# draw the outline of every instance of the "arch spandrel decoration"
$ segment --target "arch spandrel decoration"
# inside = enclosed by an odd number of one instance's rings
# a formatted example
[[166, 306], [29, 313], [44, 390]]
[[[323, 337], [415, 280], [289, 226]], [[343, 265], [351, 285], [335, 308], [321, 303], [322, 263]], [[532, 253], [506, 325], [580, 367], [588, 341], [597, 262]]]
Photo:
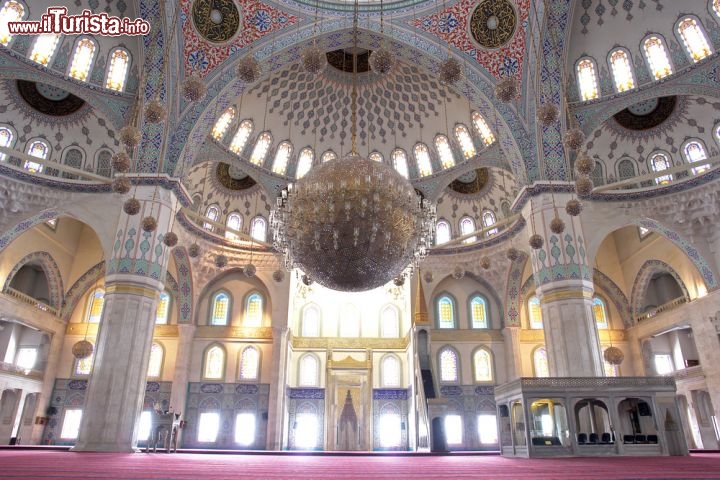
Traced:
[[105, 275], [105, 262], [101, 261], [89, 269], [69, 288], [65, 298], [65, 303], [62, 308], [61, 313], [61, 317], [66, 321], [68, 321], [76, 307], [90, 287]]
[[52, 256], [48, 252], [41, 251], [31, 253], [22, 258], [14, 267], [8, 275], [2, 291], [7, 291], [14, 277], [21, 268], [29, 263], [38, 264], [44, 272], [48, 282], [49, 291], [51, 306], [57, 309], [62, 308], [64, 297], [63, 281], [60, 270]]
[[613, 280], [597, 269], [594, 269], [593, 274], [593, 283], [603, 291], [612, 302], [617, 310], [620, 314], [624, 325], [628, 327], [632, 326], [632, 314], [629, 302], [626, 296]]
[[685, 299], [689, 301], [690, 297], [687, 287], [677, 272], [668, 264], [660, 260], [651, 259], [646, 261], [639, 270], [634, 281], [631, 294], [632, 310], [634, 315], [638, 315], [642, 313], [642, 300], [649, 284], [653, 276], [657, 273], [666, 273], [671, 275], [679, 285]]

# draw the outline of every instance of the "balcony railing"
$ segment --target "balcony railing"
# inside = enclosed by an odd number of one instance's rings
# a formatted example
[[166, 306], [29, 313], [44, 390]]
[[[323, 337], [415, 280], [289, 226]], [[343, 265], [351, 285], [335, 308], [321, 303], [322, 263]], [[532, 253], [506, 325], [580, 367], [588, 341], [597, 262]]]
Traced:
[[658, 315], [663, 312], [675, 309], [684, 304], [688, 302], [688, 299], [684, 297], [681, 297], [654, 308], [648, 311], [636, 316], [635, 319], [638, 322], [652, 318]]
[[49, 313], [55, 316], [59, 316], [59, 311], [58, 309], [47, 304], [24, 293], [9, 287], [3, 292], [12, 297], [30, 305], [38, 309]]

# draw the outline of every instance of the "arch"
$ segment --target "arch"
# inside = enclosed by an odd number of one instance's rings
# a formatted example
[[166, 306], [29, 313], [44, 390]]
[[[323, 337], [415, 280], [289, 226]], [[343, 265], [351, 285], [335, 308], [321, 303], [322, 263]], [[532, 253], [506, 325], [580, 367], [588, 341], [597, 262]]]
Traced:
[[[686, 163], [690, 164], [708, 159], [707, 150], [703, 141], [697, 138], [690, 138], [684, 142], [681, 149]], [[698, 167], [692, 168], [692, 173], [695, 175], [702, 173], [710, 169], [710, 165], [706, 164]]]
[[78, 304], [90, 287], [96, 283], [105, 276], [105, 262], [101, 261], [90, 268], [70, 287], [65, 295], [64, 302], [61, 312], [61, 318], [67, 322]]
[[440, 218], [436, 225], [436, 235], [435, 244], [440, 245], [450, 241], [451, 237], [451, 228], [450, 224], [447, 220]]
[[[669, 169], [672, 165], [672, 163], [669, 155], [662, 151], [653, 151], [648, 158], [649, 170], [657, 173]], [[673, 176], [671, 174], [667, 175], [659, 176], [655, 178], [655, 183], [659, 185], [666, 184], [673, 180]]]
[[685, 299], [689, 301], [690, 297], [688, 290], [678, 273], [669, 265], [661, 260], [652, 259], [646, 261], [639, 270], [635, 278], [632, 289], [631, 300], [633, 314], [637, 316], [642, 313], [643, 306], [642, 303], [645, 293], [653, 276], [658, 273], [666, 273], [671, 275], [678, 284]]
[[381, 387], [401, 387], [403, 379], [402, 376], [401, 362], [398, 356], [392, 353], [388, 353], [382, 357], [380, 363], [381, 367], [380, 374], [380, 381]]
[[433, 171], [432, 164], [428, 148], [426, 144], [422, 143], [417, 143], [413, 149], [419, 175], [422, 177], [432, 175]]
[[[488, 209], [484, 209], [481, 215], [482, 223], [484, 228], [490, 227], [496, 223], [496, 216], [494, 212]], [[490, 236], [498, 233], [498, 229], [494, 228], [487, 231], [485, 235]]]
[[383, 155], [379, 152], [377, 151], [373, 151], [373, 152], [369, 154], [368, 158], [373, 161], [380, 163], [383, 163], [384, 161]]
[[[14, 148], [13, 147], [17, 138], [17, 135], [15, 130], [11, 125], [7, 124], [0, 124], [0, 147]], [[6, 161], [8, 155], [4, 153], [0, 153], [0, 162]]]
[[[221, 212], [219, 204], [211, 204], [206, 208], [205, 213], [205, 217], [214, 222], [219, 222]], [[204, 221], [203, 228], [204, 228], [210, 231], [214, 231], [215, 227], [210, 223]]]
[[598, 98], [599, 94], [599, 87], [597, 77], [597, 71], [596, 62], [590, 57], [581, 57], [576, 63], [575, 67], [577, 78], [577, 82], [579, 89], [580, 98], [584, 101], [592, 100]]
[[7, 24], [12, 21], [18, 21], [23, 19], [26, 15], [28, 10], [25, 7], [24, 3], [14, 0], [11, 0], [3, 2], [3, 6], [0, 10], [0, 25], [3, 25], [0, 29], [0, 41], [3, 45], [8, 46], [11, 40], [15, 36], [10, 34]]
[[395, 305], [390, 304], [382, 308], [380, 314], [380, 326], [379, 330], [381, 338], [397, 338], [401, 336], [400, 327], [400, 313], [398, 309]]
[[476, 150], [471, 136], [467, 127], [463, 123], [459, 123], [455, 125], [454, 130], [455, 137], [466, 160], [476, 155]]
[[264, 316], [264, 306], [265, 302], [263, 294], [258, 291], [253, 291], [248, 293], [244, 301], [245, 309], [244, 311], [243, 326], [250, 327], [262, 327]]
[[218, 343], [214, 343], [205, 348], [203, 355], [202, 374], [202, 380], [224, 380], [226, 369], [226, 361], [227, 355], [224, 347]]
[[391, 155], [392, 161], [393, 166], [398, 173], [405, 178], [409, 178], [409, 173], [407, 159], [407, 153], [402, 149], [398, 148], [393, 151]]
[[[240, 232], [242, 228], [243, 218], [239, 212], [235, 211], [230, 213], [227, 217], [226, 222], [226, 227], [233, 230]], [[235, 240], [240, 239], [236, 233], [225, 230], [225, 237], [231, 240]]]
[[[66, 147], [62, 153], [62, 163], [68, 166], [78, 169], [82, 169], [84, 164], [85, 154], [83, 150], [77, 146], [72, 145], [67, 147]], [[63, 178], [74, 179], [78, 179], [77, 175], [71, 174], [64, 172], [62, 175]]]
[[110, 178], [112, 175], [112, 158], [113, 152], [106, 148], [98, 150], [95, 163], [96, 167], [95, 169], [98, 175], [101, 175]]
[[616, 91], [619, 93], [634, 89], [636, 85], [633, 68], [632, 60], [632, 56], [628, 50], [622, 46], [611, 51], [608, 57], [608, 62], [612, 73]]
[[230, 106], [222, 113], [215, 123], [212, 129], [211, 134], [214, 139], [221, 142], [229, 128], [235, 117], [237, 113], [235, 106]]
[[542, 312], [539, 299], [536, 295], [532, 295], [528, 300], [527, 304], [528, 312], [528, 325], [530, 329], [542, 329], [544, 328], [542, 316]]
[[298, 386], [303, 387], [320, 387], [320, 360], [316, 354], [312, 353], [305, 353], [299, 358], [298, 365]]
[[94, 63], [98, 46], [96, 41], [91, 37], [85, 35], [77, 38], [71, 50], [73, 53], [68, 70], [67, 74], [71, 77], [81, 81], [86, 81]]
[[271, 145], [273, 140], [272, 134], [268, 131], [265, 131], [260, 134], [257, 139], [249, 159], [250, 163], [257, 165], [262, 166], [266, 158]]
[[494, 372], [493, 352], [485, 346], [479, 346], [473, 353], [472, 358], [473, 378], [475, 383], [480, 383], [493, 382], [495, 377]]
[[319, 337], [322, 330], [322, 316], [321, 309], [315, 304], [307, 304], [301, 309], [300, 328], [300, 336], [307, 337]]
[[[49, 158], [52, 150], [48, 141], [42, 138], [35, 138], [28, 141], [26, 151], [25, 153], [31, 156], [44, 160]], [[42, 163], [35, 162], [28, 160], [24, 161], [23, 168], [33, 173], [42, 173], [44, 166]]]
[[29, 57], [29, 59], [43, 66], [48, 66], [55, 55], [58, 49], [62, 35], [54, 33], [44, 33], [36, 36]]
[[442, 292], [435, 297], [434, 306], [435, 304], [435, 324], [437, 329], [454, 329], [458, 328], [457, 321], [457, 311], [456, 307], [457, 303], [453, 295], [448, 292]]
[[230, 315], [232, 311], [232, 296], [230, 292], [224, 289], [221, 289], [213, 294], [209, 303], [208, 321], [207, 325], [218, 325], [222, 326], [229, 325], [230, 321]]
[[617, 164], [617, 171], [618, 179], [622, 180], [636, 177], [635, 161], [631, 159], [626, 157], [621, 159]]
[[124, 90], [131, 61], [130, 52], [124, 48], [120, 47], [116, 47], [109, 52], [107, 66], [108, 64], [105, 80], [105, 88], [121, 92]]
[[266, 242], [267, 232], [267, 223], [264, 217], [260, 215], [258, 215], [251, 220], [250, 225], [250, 233], [251, 237], [262, 242]]
[[[459, 226], [460, 235], [463, 236], [469, 234], [473, 232], [477, 229], [476, 226], [475, 221], [471, 216], [465, 215], [460, 219]], [[476, 241], [477, 237], [473, 236], [464, 240], [463, 243], [472, 243]]]
[[626, 328], [632, 326], [632, 315], [630, 305], [627, 298], [623, 292], [611, 279], [598, 269], [593, 269], [593, 284], [602, 290], [612, 302], [622, 318], [623, 324]]
[[285, 175], [287, 168], [288, 162], [291, 156], [293, 149], [292, 144], [288, 141], [283, 141], [278, 145], [273, 162], [272, 169], [273, 173], [281, 175]]
[[436, 151], [439, 159], [443, 168], [447, 169], [452, 167], [455, 165], [455, 161], [451, 146], [448, 137], [441, 134], [436, 136], [434, 142]]
[[473, 125], [476, 131], [481, 137], [485, 145], [488, 146], [495, 142], [495, 136], [492, 131], [483, 115], [476, 111], [473, 111], [471, 116]]
[[701, 22], [697, 17], [692, 15], [681, 18], [676, 24], [676, 30], [681, 42], [684, 46], [687, 54], [693, 62], [697, 62], [711, 55], [713, 51]]
[[321, 163], [324, 163], [330, 161], [335, 160], [338, 158], [336, 153], [332, 150], [327, 150], [322, 154], [321, 159]]
[[59, 309], [63, 306], [64, 292], [62, 276], [59, 268], [53, 257], [47, 252], [41, 251], [39, 252], [33, 252], [23, 257], [13, 268], [7, 276], [3, 291], [6, 292], [18, 271], [25, 265], [36, 265], [41, 267], [47, 279], [48, 285], [50, 306]]
[[295, 175], [296, 179], [299, 179], [305, 176], [310, 170], [312, 166], [314, 159], [314, 153], [312, 147], [305, 147], [299, 152]]
[[485, 296], [478, 292], [471, 294], [468, 298], [468, 310], [469, 328], [474, 329], [487, 329], [491, 327], [489, 304]]
[[238, 369], [240, 381], [260, 381], [261, 350], [255, 346], [250, 345], [242, 349], [239, 355], [239, 367]]
[[83, 317], [83, 321], [87, 323], [99, 323], [102, 317], [102, 313], [104, 309], [104, 298], [105, 292], [104, 288], [100, 286], [95, 288], [88, 294], [84, 316]]
[[251, 119], [246, 119], [241, 121], [236, 132], [231, 141], [229, 148], [233, 153], [240, 155], [246, 147], [249, 138], [253, 130], [254, 125]]
[[657, 81], [673, 73], [673, 68], [670, 59], [666, 43], [662, 35], [655, 33], [651, 33], [642, 40], [641, 44], [644, 55], [650, 71]]
[[609, 317], [608, 310], [606, 305], [606, 301], [599, 295], [595, 294], [592, 300], [592, 309], [594, 318], [598, 329], [610, 329], [611, 323]]
[[453, 347], [449, 345], [445, 345], [438, 350], [437, 357], [437, 361], [439, 376], [439, 381], [444, 384], [456, 384], [461, 382], [461, 373], [460, 356], [457, 350]]
[[164, 354], [165, 350], [161, 343], [154, 341], [151, 346], [148, 364], [147, 377], [152, 378], [160, 378], [162, 374], [163, 364], [165, 355]]

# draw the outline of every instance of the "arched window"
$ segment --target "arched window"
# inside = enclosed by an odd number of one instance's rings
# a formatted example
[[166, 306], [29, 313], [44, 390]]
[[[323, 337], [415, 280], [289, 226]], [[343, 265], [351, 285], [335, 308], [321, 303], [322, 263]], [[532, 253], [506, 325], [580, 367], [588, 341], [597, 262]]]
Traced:
[[[493, 211], [488, 210], [484, 210], [482, 214], [482, 220], [484, 228], [490, 227], [496, 223], [496, 217]], [[497, 228], [494, 228], [487, 231], [485, 235], [489, 236], [493, 235], [499, 232]]]
[[454, 133], [459, 144], [466, 159], [467, 159], [475, 155], [476, 151], [472, 139], [466, 126], [462, 124], [455, 125]]
[[398, 310], [393, 306], [389, 305], [383, 309], [381, 313], [380, 324], [380, 336], [383, 338], [396, 338], [400, 337], [400, 323]]
[[299, 179], [305, 176], [309, 171], [311, 169], [314, 158], [314, 154], [312, 148], [306, 147], [301, 150], [299, 154], [297, 163], [296, 172], [296, 179]]
[[533, 353], [533, 360], [534, 372], [536, 377], [550, 377], [547, 353], [545, 347], [537, 347]]
[[492, 356], [490, 352], [484, 348], [480, 348], [475, 352], [473, 356], [474, 378], [475, 382], [493, 382], [493, 367]]
[[[0, 127], [0, 147], [4, 147], [11, 148], [14, 137], [13, 131], [6, 127]], [[4, 161], [7, 159], [7, 155], [3, 153], [0, 153], [0, 161]]]
[[34, 43], [33, 49], [30, 55], [30, 59], [46, 67], [54, 54], [60, 39], [61, 34], [50, 33], [38, 35]]
[[643, 41], [643, 46], [650, 69], [656, 80], [663, 78], [673, 73], [665, 45], [660, 37], [656, 35], [651, 35]]
[[287, 167], [288, 161], [292, 152], [292, 146], [288, 141], [283, 141], [277, 148], [276, 153], [272, 168], [273, 172], [277, 174], [284, 175], [286, 171]]
[[492, 131], [488, 125], [484, 117], [478, 112], [472, 112], [472, 120], [474, 128], [481, 137], [485, 145], [489, 146], [490, 145], [495, 142], [495, 137]]
[[439, 297], [436, 303], [437, 307], [437, 320], [438, 328], [443, 329], [452, 329], [456, 328], [455, 315], [455, 308], [453, 299], [449, 295], [444, 295]]
[[340, 313], [339, 324], [339, 337], [350, 338], [356, 338], [360, 337], [360, 326], [361, 316], [359, 310], [353, 304], [347, 304]]
[[77, 360], [75, 364], [74, 374], [78, 376], [86, 376], [91, 374], [93, 365], [94, 359], [95, 348], [93, 348], [91, 355], [85, 358]]
[[441, 382], [459, 382], [459, 360], [457, 352], [450, 347], [445, 347], [439, 351], [439, 362], [440, 378]]
[[86, 80], [93, 62], [96, 49], [96, 43], [91, 39], [86, 37], [79, 40], [77, 43], [68, 74], [72, 77], [82, 81]]
[[627, 52], [623, 49], [615, 49], [609, 56], [610, 63], [616, 89], [618, 92], [622, 92], [633, 89], [635, 88], [635, 84], [630, 60]]
[[253, 293], [247, 297], [245, 311], [244, 326], [251, 327], [259, 327], [262, 325], [263, 315], [263, 296], [259, 293]]
[[436, 225], [436, 245], [440, 245], [447, 242], [451, 239], [450, 226], [449, 222], [445, 220], [439, 220]]
[[[242, 227], [242, 216], [238, 212], [234, 212], [229, 214], [226, 221], [226, 227], [235, 231], [240, 232]], [[226, 229], [225, 234], [226, 239], [235, 240], [239, 238], [237, 234]]]
[[147, 376], [153, 378], [157, 378], [161, 376], [164, 353], [162, 346], [157, 343], [152, 343], [150, 353], [148, 367]]
[[539, 300], [537, 296], [532, 296], [528, 301], [528, 306], [530, 329], [543, 329], [542, 313]]
[[211, 306], [211, 315], [209, 325], [228, 325], [228, 320], [230, 308], [230, 296], [224, 292], [218, 292], [212, 297]]
[[[696, 141], [690, 141], [685, 144], [684, 151], [687, 162], [691, 163], [703, 161], [707, 159], [707, 155], [704, 146], [700, 142]], [[709, 169], [711, 167], [707, 164], [692, 169], [693, 174], [699, 174]]]
[[335, 152], [331, 150], [327, 150], [322, 154], [321, 159], [321, 163], [324, 163], [328, 161], [335, 160], [337, 159], [337, 155]]
[[688, 53], [694, 62], [696, 62], [712, 54], [712, 50], [704, 32], [699, 23], [699, 21], [691, 17], [686, 17], [678, 22], [677, 27], [678, 32]]
[[[78, 169], [82, 169], [83, 165], [84, 154], [83, 151], [78, 148], [71, 147], [66, 149], [64, 153], [63, 163], [68, 166]], [[65, 172], [62, 174], [63, 178], [76, 179], [78, 178], [77, 175], [72, 174]]]
[[428, 148], [425, 144], [419, 143], [414, 146], [414, 153], [417, 164], [418, 170], [420, 176], [427, 176], [433, 174], [431, 161]]
[[629, 159], [622, 159], [618, 164], [618, 175], [619, 179], [627, 179], [635, 177], [636, 173], [635, 172], [634, 162]]
[[0, 43], [6, 46], [8, 45], [12, 37], [9, 31], [9, 22], [19, 21], [23, 18], [25, 11], [24, 7], [18, 2], [13, 0], [9, 0], [4, 3], [2, 9], [0, 9]]
[[478, 328], [482, 329], [489, 328], [487, 302], [485, 298], [479, 295], [474, 295], [470, 301], [470, 305], [471, 328]]
[[605, 302], [599, 297], [595, 295], [592, 306], [594, 316], [598, 329], [608, 329], [609, 327], [606, 310]]
[[112, 152], [108, 150], [102, 150], [98, 152], [96, 158], [97, 168], [96, 170], [99, 175], [104, 176], [110, 178], [112, 174]]
[[[43, 160], [48, 158], [50, 150], [49, 145], [44, 141], [36, 140], [29, 143], [26, 153], [29, 155]], [[41, 173], [43, 170], [43, 165], [40, 163], [27, 160], [24, 163], [24, 168], [33, 173]]]
[[214, 139], [221, 142], [230, 125], [234, 119], [236, 115], [236, 110], [234, 106], [230, 106], [223, 112], [216, 122], [212, 130], [211, 134]]
[[300, 358], [298, 372], [298, 386], [303, 387], [317, 387], [320, 385], [319, 380], [319, 360], [313, 353], [307, 353]]
[[409, 174], [407, 162], [407, 156], [405, 151], [401, 149], [395, 149], [391, 154], [393, 165], [396, 170], [399, 174], [405, 178], [409, 178]]
[[314, 305], [308, 305], [303, 310], [300, 329], [300, 335], [304, 337], [316, 337], [320, 336], [321, 317], [321, 313], [318, 307]]
[[272, 135], [268, 132], [263, 132], [259, 137], [254, 148], [250, 158], [251, 163], [258, 165], [262, 165], [264, 161], [270, 146], [272, 142]]
[[383, 156], [379, 152], [375, 151], [369, 155], [369, 159], [376, 162], [381, 163], [383, 162]]
[[[220, 214], [220, 207], [215, 204], [208, 206], [205, 213], [205, 217], [210, 220], [216, 222], [219, 220]], [[212, 224], [206, 222], [203, 226], [206, 229], [211, 231], [215, 230]]]
[[260, 358], [260, 352], [255, 346], [249, 346], [244, 348], [241, 355], [240, 364], [240, 380], [247, 381], [251, 381], [258, 380], [259, 376]]
[[[650, 166], [653, 172], [661, 172], [670, 168], [670, 162], [668, 157], [663, 153], [656, 153], [651, 156], [650, 161]], [[656, 184], [668, 184], [672, 179], [672, 175], [664, 175], [656, 178], [655, 180]]]
[[589, 58], [584, 58], [577, 62], [577, 76], [581, 99], [585, 101], [596, 99], [599, 96], [596, 69], [594, 61]]
[[225, 352], [219, 345], [214, 345], [207, 350], [205, 354], [205, 359], [203, 371], [203, 379], [212, 379], [216, 380], [223, 379], [225, 370]]
[[252, 121], [246, 119], [241, 122], [232, 140], [229, 149], [236, 154], [240, 154], [243, 150], [253, 129], [254, 126]]
[[250, 227], [250, 233], [252, 237], [256, 240], [264, 242], [266, 239], [267, 224], [265, 219], [261, 216], [257, 216], [252, 219]]
[[389, 354], [384, 356], [381, 362], [381, 383], [382, 387], [401, 387], [401, 368], [400, 361], [395, 355]]
[[122, 49], [118, 48], [110, 52], [110, 57], [105, 86], [108, 89], [118, 91], [123, 91], [124, 88], [130, 61], [128, 52]]
[[712, 5], [713, 11], [714, 11], [716, 15], [720, 16], [720, 0], [713, 0]]
[[444, 135], [438, 135], [435, 139], [435, 146], [440, 160], [443, 168], [450, 168], [454, 166], [455, 162], [451, 147], [448, 138]]
[[101, 319], [104, 305], [104, 296], [105, 292], [103, 288], [98, 288], [91, 292], [88, 298], [88, 305], [86, 313], [86, 322], [91, 323], [99, 323]]
[[[469, 234], [475, 231], [476, 229], [475, 223], [474, 219], [468, 216], [464, 216], [460, 221], [460, 232], [462, 236]], [[464, 240], [463, 243], [472, 243], [476, 241], [477, 237], [473, 236]]]
[[167, 324], [168, 322], [170, 299], [169, 294], [165, 290], [160, 294], [156, 310], [156, 315], [155, 324]]

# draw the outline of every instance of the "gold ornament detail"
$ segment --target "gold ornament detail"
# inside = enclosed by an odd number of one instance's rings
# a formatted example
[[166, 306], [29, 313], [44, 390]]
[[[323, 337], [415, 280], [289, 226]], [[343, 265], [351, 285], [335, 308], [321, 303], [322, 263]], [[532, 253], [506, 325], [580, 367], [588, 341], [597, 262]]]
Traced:
[[228, 265], [228, 258], [223, 254], [219, 254], [215, 256], [214, 262], [215, 266], [222, 269], [223, 268]]
[[384, 47], [382, 46], [371, 53], [368, 60], [371, 68], [375, 73], [382, 75], [386, 75], [390, 73], [395, 64], [395, 59], [394, 54]]
[[438, 76], [440, 82], [446, 85], [452, 85], [460, 81], [463, 75], [462, 66], [459, 61], [452, 57], [449, 57], [440, 64]]
[[243, 272], [246, 277], [251, 278], [255, 277], [257, 271], [256, 266], [250, 263], [251, 264], [247, 264], [243, 269]]
[[583, 146], [585, 139], [585, 134], [578, 128], [573, 128], [566, 131], [564, 135], [563, 142], [564, 146], [569, 149], [574, 151], [579, 150]]
[[132, 125], [127, 125], [119, 130], [119, 140], [127, 149], [131, 150], [135, 148], [139, 143], [141, 139], [142, 135], [139, 129]]
[[196, 243], [192, 243], [188, 248], [188, 256], [192, 258], [197, 258], [200, 254], [200, 248], [198, 244]]
[[506, 77], [497, 83], [494, 89], [495, 96], [504, 103], [511, 102], [520, 97], [520, 89], [517, 78], [511, 77]]
[[591, 194], [594, 187], [593, 181], [589, 177], [585, 176], [581, 176], [576, 179], [575, 186], [576, 193], [580, 197], [586, 197]]
[[506, 254], [507, 258], [512, 262], [516, 261], [519, 258], [520, 254], [518, 250], [515, 247], [511, 247], [507, 250]]
[[259, 63], [252, 54], [250, 54], [240, 59], [236, 68], [236, 74], [241, 81], [247, 84], [256, 82], [260, 77], [262, 73], [262, 69]]
[[581, 175], [589, 175], [593, 172], [596, 163], [595, 160], [586, 153], [582, 153], [584, 154], [579, 155], [575, 162], [575, 168], [577, 172]]
[[301, 63], [305, 71], [311, 74], [316, 75], [321, 74], [328, 64], [327, 57], [323, 49], [314, 44], [304, 49], [301, 53]]
[[491, 265], [491, 261], [489, 257], [485, 256], [480, 259], [480, 265], [484, 270], [488, 270], [489, 269]]
[[509, 42], [512, 38], [515, 32], [517, 24], [517, 16], [512, 4], [507, 0], [484, 0], [476, 7], [471, 16], [469, 22], [469, 29], [473, 39], [482, 46], [489, 49], [499, 48]]

